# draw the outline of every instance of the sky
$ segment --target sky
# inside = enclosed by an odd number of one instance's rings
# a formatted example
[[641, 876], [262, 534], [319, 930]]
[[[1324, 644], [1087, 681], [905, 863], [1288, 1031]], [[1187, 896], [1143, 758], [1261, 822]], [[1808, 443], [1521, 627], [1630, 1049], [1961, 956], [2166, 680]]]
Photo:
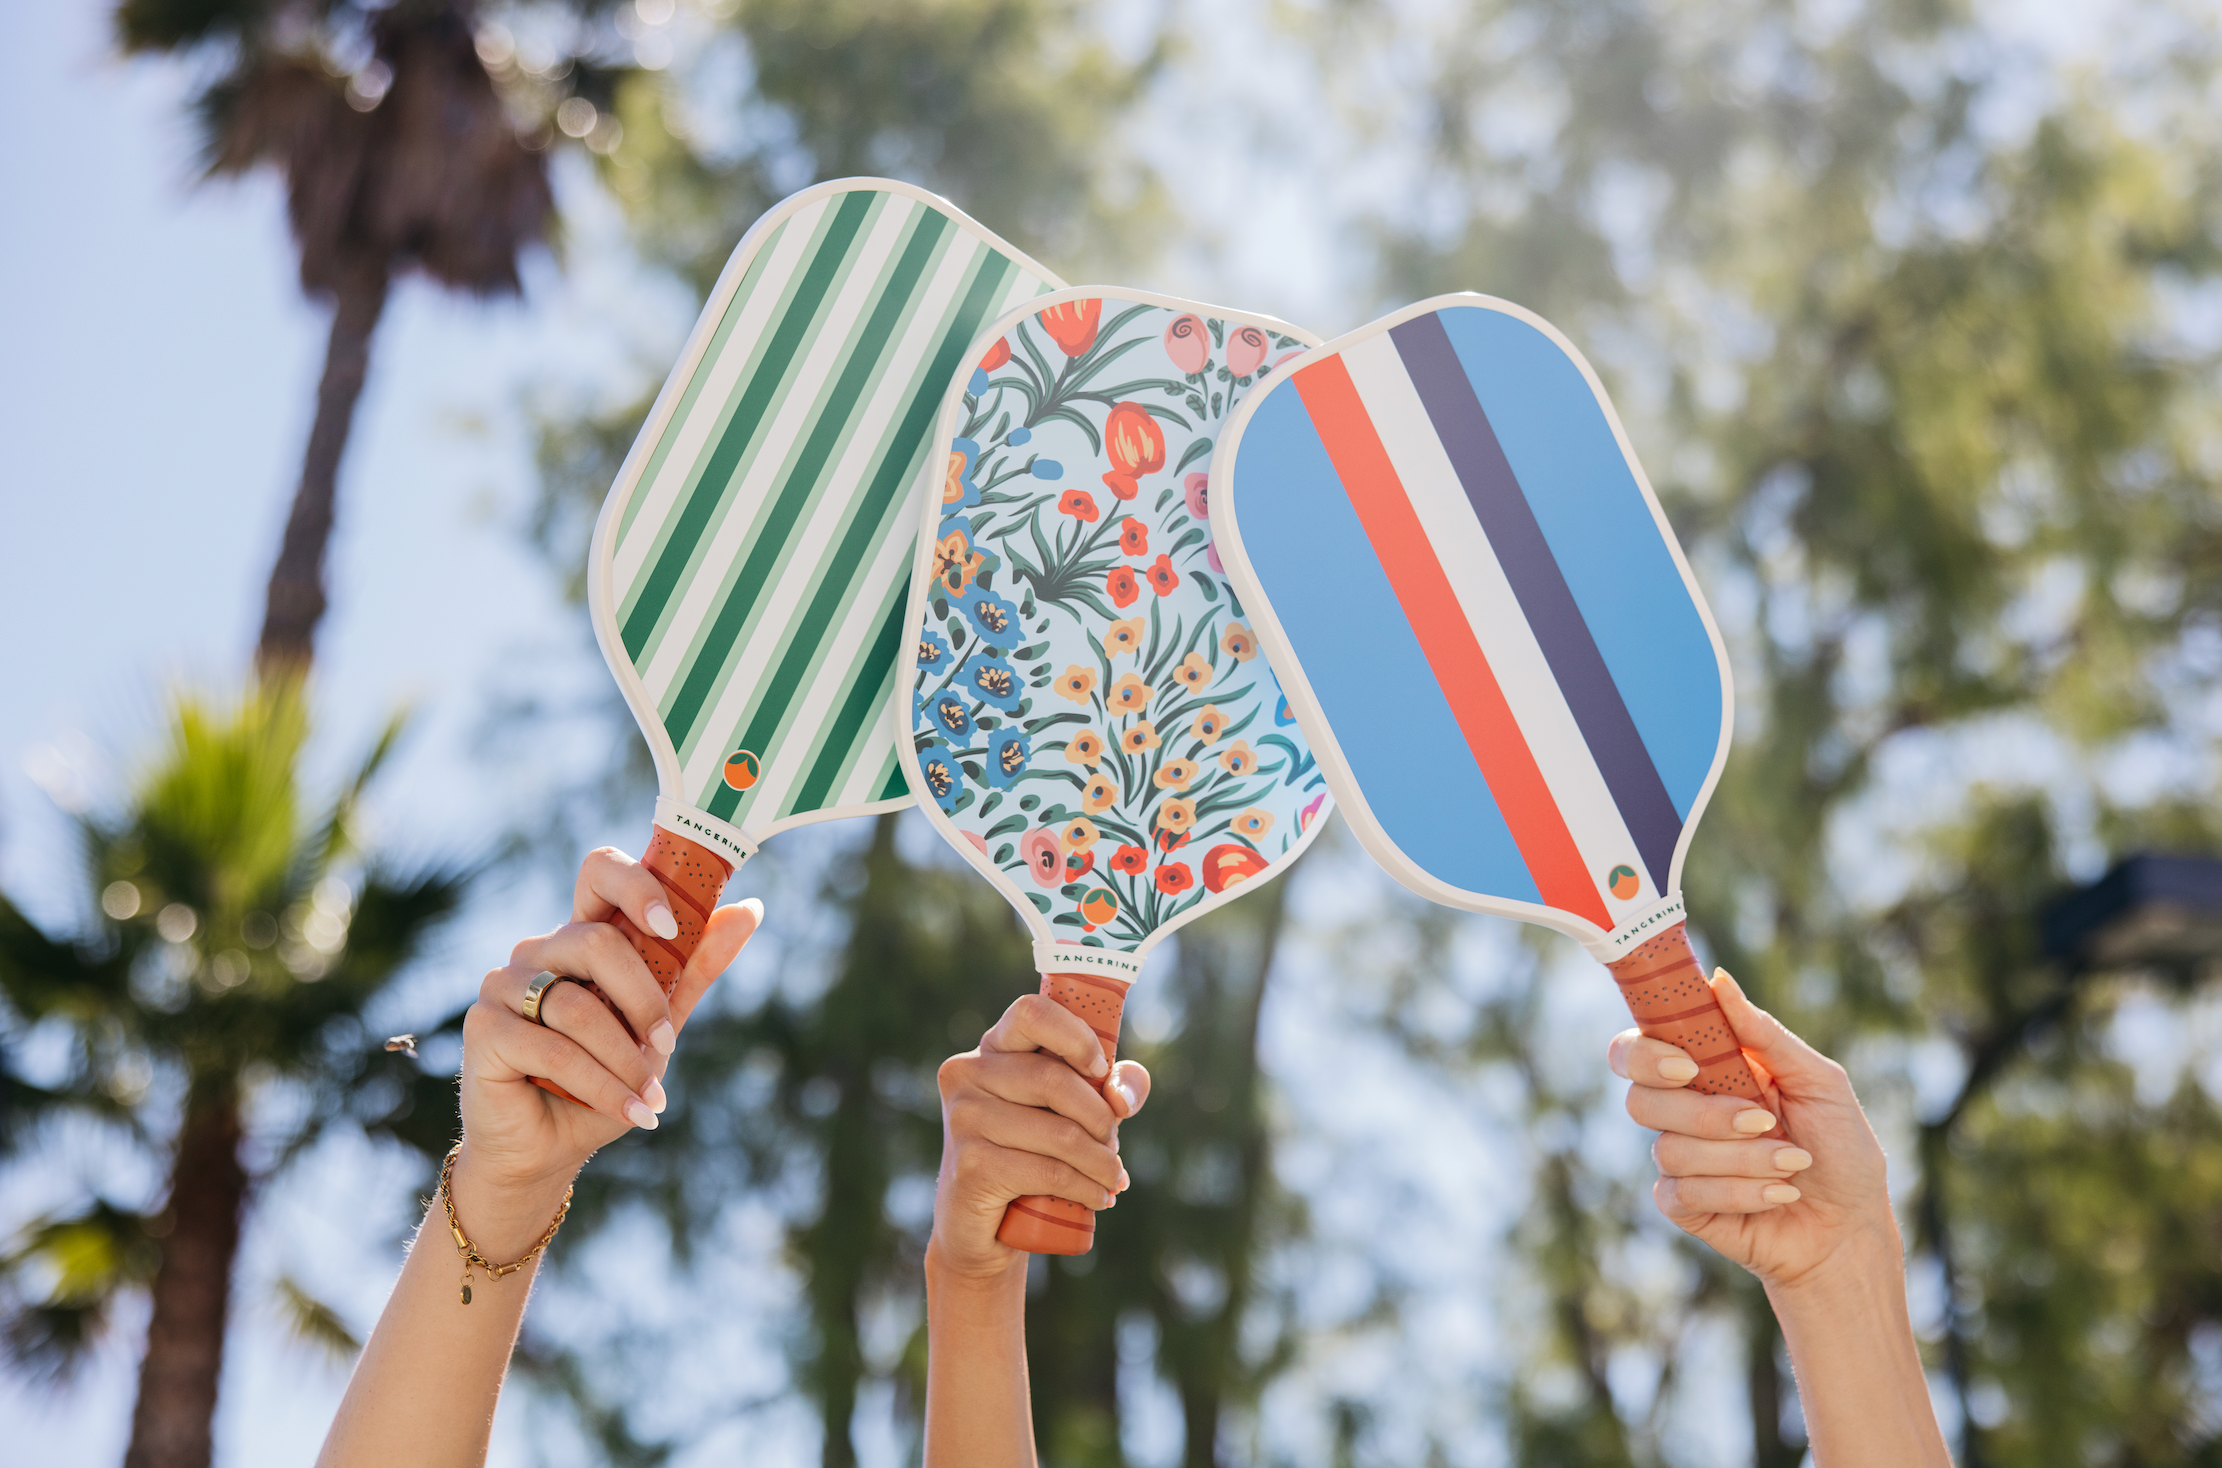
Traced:
[[[277, 183], [266, 177], [195, 187], [177, 68], [111, 57], [102, 3], [11, 7], [0, 37], [0, 339], [0, 689], [0, 885], [46, 924], [67, 925], [78, 889], [63, 802], [115, 788], [158, 723], [167, 688], [236, 688], [259, 623], [263, 584], [298, 469], [327, 322], [299, 292]], [[546, 751], [486, 745], [488, 699], [523, 686], [574, 692], [602, 676], [583, 622], [520, 534], [532, 500], [528, 402], [588, 403], [660, 376], [691, 322], [691, 303], [632, 264], [618, 219], [582, 172], [559, 177], [570, 241], [564, 262], [534, 258], [521, 301], [477, 303], [404, 282], [382, 323], [342, 478], [331, 570], [332, 609], [319, 645], [317, 773], [342, 770], [397, 706], [414, 710], [410, 736], [371, 810], [375, 845], [403, 856], [490, 847], [547, 799], [550, 771], [613, 756], [554, 729]], [[1137, 145], [1165, 171], [1187, 228], [1151, 286], [1273, 313], [1332, 336], [1373, 308], [1339, 222], [1408, 181], [1357, 170], [1307, 177], [1302, 129], [1326, 124], [1276, 78], [1274, 50], [1255, 41], [1259, 4], [1215, 9], [1184, 75], [1209, 81], [1143, 121]], [[1291, 1112], [1284, 1172], [1320, 1197], [1312, 1306], [1331, 1315], [1338, 1295], [1336, 1241], [1366, 1234], [1383, 1191], [1406, 1189], [1488, 1238], [1520, 1203], [1505, 1181], [1518, 1159], [1474, 1120], [1473, 1098], [1434, 1093], [1338, 1033], [1353, 999], [1321, 957], [1298, 948], [1276, 981], [1266, 1047]], [[344, 1373], [289, 1342], [266, 1303], [269, 1280], [289, 1269], [366, 1330], [382, 1301], [412, 1209], [395, 1159], [345, 1144], [331, 1147], [255, 1213], [217, 1428], [222, 1467], [307, 1461], [336, 1403]], [[0, 1425], [22, 1461], [104, 1464], [122, 1456], [141, 1321], [129, 1318], [73, 1391], [48, 1397], [0, 1374]], [[1407, 1268], [1439, 1285], [1407, 1324], [1460, 1362], [1492, 1360], [1488, 1249], [1414, 1243]], [[466, 995], [519, 933], [553, 923], [552, 895], [529, 884], [500, 891], [448, 934], [416, 986], [424, 1002]], [[1327, 920], [1384, 901], [1382, 881], [1360, 858], [1328, 851], [1309, 859], [1291, 899]], [[1356, 1392], [1401, 1362], [1357, 1346], [1314, 1359], [1281, 1390], [1318, 1393], [1330, 1376]], [[1128, 1406], [1131, 1444], [1146, 1462], [1177, 1446], [1177, 1404], [1143, 1393]], [[65, 1193], [75, 1176], [11, 1177], [0, 1199], [0, 1234]], [[514, 1395], [496, 1429], [495, 1465], [528, 1460]], [[1417, 1107], [1439, 1117], [1420, 1165], [1395, 1145]], [[754, 1442], [759, 1461], [805, 1455], [806, 1431]], [[1573, 1028], [1601, 1038], [1616, 1027], [1602, 986], [1575, 986], [1604, 1005]], [[782, 1303], [775, 1285], [729, 1282], [769, 1318]], [[2027, 29], [2042, 45], [2073, 46], [2035, 7]], [[1623, 1126], [1596, 1145], [1641, 1151]], [[754, 1259], [777, 1246], [762, 1219]]]

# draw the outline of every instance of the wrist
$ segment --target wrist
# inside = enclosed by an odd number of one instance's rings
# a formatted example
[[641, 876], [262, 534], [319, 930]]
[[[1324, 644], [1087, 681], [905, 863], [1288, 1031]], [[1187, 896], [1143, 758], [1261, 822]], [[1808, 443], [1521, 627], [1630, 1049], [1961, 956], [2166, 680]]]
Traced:
[[[485, 1257], [501, 1263], [522, 1256], [543, 1235], [581, 1167], [578, 1163], [558, 1170], [521, 1171], [500, 1166], [475, 1153], [466, 1139], [456, 1161], [450, 1186], [457, 1221], [469, 1239]], [[443, 1223], [435, 1202], [435, 1219]]]
[[1001, 1263], [961, 1262], [953, 1258], [938, 1233], [930, 1237], [923, 1264], [929, 1294], [954, 1303], [972, 1302], [999, 1305], [1012, 1294], [1015, 1278], [1021, 1301], [1028, 1255], [1015, 1252]]
[[1903, 1245], [1894, 1219], [1885, 1218], [1880, 1224], [1856, 1229], [1819, 1261], [1793, 1276], [1766, 1279], [1762, 1282], [1778, 1316], [1787, 1324], [1790, 1316], [1857, 1311], [1867, 1314], [1879, 1306], [1900, 1314], [1905, 1311], [1905, 1267]]

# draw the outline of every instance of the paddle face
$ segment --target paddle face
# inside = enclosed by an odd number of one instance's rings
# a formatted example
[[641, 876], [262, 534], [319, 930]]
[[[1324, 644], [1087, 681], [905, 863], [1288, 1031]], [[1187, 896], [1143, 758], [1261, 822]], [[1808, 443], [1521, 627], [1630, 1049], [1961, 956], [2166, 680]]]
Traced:
[[1136, 292], [1064, 291], [1002, 317], [973, 347], [974, 362], [950, 388], [937, 441], [945, 472], [925, 514], [911, 607], [906, 688], [895, 709], [921, 806], [954, 846], [1006, 893], [1040, 940], [1141, 955], [1160, 936], [1283, 866], [1314, 837], [1329, 806], [1323, 777], [1293, 720], [1275, 718], [1281, 695], [1212, 547], [1205, 491], [1212, 452], [1229, 413], [1310, 338], [1279, 322]]
[[1223, 557], [1355, 832], [1390, 873], [1434, 901], [1546, 923], [1592, 944], [1670, 915], [1686, 844], [1727, 753], [1732, 694], [1725, 651], [1660, 507], [1593, 371], [1541, 318], [1507, 303], [1469, 294], [1424, 301], [1312, 353], [1242, 405], [1212, 474], [1212, 513]]
[[599, 642], [654, 752], [661, 792], [658, 823], [682, 827], [737, 859], [759, 838], [807, 821], [898, 807], [910, 799], [883, 711], [896, 686], [913, 499], [949, 376], [982, 326], [1015, 303], [1060, 285], [1047, 271], [935, 196], [905, 184], [867, 178], [814, 186], [769, 211], [738, 246], [632, 450], [596, 524], [588, 592]]

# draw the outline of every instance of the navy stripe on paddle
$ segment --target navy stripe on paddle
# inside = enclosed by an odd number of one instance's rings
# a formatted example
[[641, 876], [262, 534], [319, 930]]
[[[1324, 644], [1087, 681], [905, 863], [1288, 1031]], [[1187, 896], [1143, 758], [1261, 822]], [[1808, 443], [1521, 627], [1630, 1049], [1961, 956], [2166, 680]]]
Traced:
[[1600, 772], [1658, 890], [1668, 890], [1670, 865], [1683, 823], [1606, 664], [1438, 315], [1430, 313], [1399, 324], [1389, 332], [1432, 424], [1514, 592]]

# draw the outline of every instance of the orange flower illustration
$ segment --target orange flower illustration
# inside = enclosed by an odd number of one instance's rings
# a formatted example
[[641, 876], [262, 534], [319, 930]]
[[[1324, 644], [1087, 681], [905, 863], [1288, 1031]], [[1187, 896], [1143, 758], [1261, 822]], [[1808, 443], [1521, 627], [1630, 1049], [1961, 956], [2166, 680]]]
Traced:
[[1257, 807], [1251, 807], [1236, 816], [1231, 824], [1236, 833], [1253, 840], [1263, 836], [1273, 826], [1275, 818], [1269, 812]]
[[[1147, 526], [1137, 518], [1127, 517], [1122, 523], [1120, 539], [1121, 552], [1127, 556], [1138, 557], [1148, 553], [1148, 535]], [[961, 459], [962, 454], [954, 456]]]
[[963, 481], [966, 470], [966, 455], [960, 451], [951, 451], [948, 456], [943, 489], [943, 502], [945, 506], [960, 503], [966, 494]]
[[1009, 361], [1012, 353], [1008, 338], [998, 338], [977, 365], [982, 372], [992, 372]]
[[1095, 670], [1080, 664], [1071, 664], [1060, 674], [1053, 685], [1056, 692], [1077, 704], [1086, 702], [1098, 679]]
[[1065, 745], [1065, 757], [1068, 762], [1093, 767], [1102, 757], [1105, 747], [1102, 737], [1093, 729], [1083, 729], [1074, 735]]
[[1191, 725], [1191, 734], [1207, 745], [1215, 744], [1225, 731], [1228, 722], [1217, 705], [1209, 705], [1197, 713]]
[[1129, 606], [1139, 597], [1139, 586], [1132, 570], [1124, 565], [1114, 567], [1106, 576], [1106, 588], [1115, 605], [1121, 608]]
[[1060, 834], [1060, 840], [1065, 850], [1070, 853], [1079, 853], [1088, 851], [1100, 837], [1097, 827], [1085, 817], [1076, 817], [1068, 823]]
[[1158, 810], [1154, 824], [1156, 829], [1175, 834], [1185, 833], [1192, 828], [1196, 819], [1194, 799], [1182, 797], [1171, 797], [1163, 801]]
[[1190, 652], [1173, 672], [1173, 677], [1192, 691], [1199, 691], [1209, 686], [1214, 676], [1214, 669], [1201, 652]]
[[1087, 352], [1096, 340], [1102, 306], [1100, 297], [1066, 302], [1048, 308], [1038, 313], [1038, 318], [1044, 330], [1068, 357], [1077, 357]]
[[1160, 596], [1170, 595], [1179, 585], [1182, 579], [1180, 573], [1172, 567], [1168, 554], [1160, 554], [1147, 572], [1153, 590]]
[[1147, 628], [1146, 618], [1136, 617], [1111, 622], [1103, 639], [1103, 646], [1108, 656], [1116, 656], [1122, 653], [1139, 653]]
[[1101, 813], [1117, 803], [1119, 794], [1117, 784], [1108, 773], [1099, 771], [1092, 776], [1083, 788], [1082, 797], [1084, 808], [1091, 813]]
[[1245, 740], [1237, 740], [1219, 755], [1220, 763], [1228, 774], [1239, 777], [1253, 773], [1257, 764], [1257, 756]]
[[1167, 763], [1153, 775], [1153, 782], [1158, 788], [1178, 791], [1185, 790], [1200, 770], [1195, 761], [1188, 759], [1177, 759]]
[[1124, 732], [1121, 737], [1121, 748], [1125, 753], [1138, 754], [1159, 747], [1161, 740], [1150, 721], [1141, 720]]
[[1128, 673], [1121, 676], [1108, 692], [1109, 707], [1120, 713], [1137, 714], [1143, 712], [1154, 697], [1155, 690], [1143, 682], [1137, 674]]
[[1230, 624], [1221, 641], [1222, 649], [1239, 661], [1247, 662], [1257, 654], [1257, 645], [1253, 635], [1247, 627], [1240, 623]]
[[986, 559], [984, 553], [972, 549], [966, 529], [958, 528], [936, 542], [933, 554], [933, 572], [943, 591], [950, 596], [959, 596], [969, 589]]
[[1112, 408], [1103, 429], [1104, 452], [1115, 467], [1113, 471], [1102, 476], [1104, 483], [1122, 500], [1132, 500], [1138, 492], [1140, 477], [1162, 470], [1166, 452], [1163, 434], [1146, 408], [1132, 401], [1122, 401]]

